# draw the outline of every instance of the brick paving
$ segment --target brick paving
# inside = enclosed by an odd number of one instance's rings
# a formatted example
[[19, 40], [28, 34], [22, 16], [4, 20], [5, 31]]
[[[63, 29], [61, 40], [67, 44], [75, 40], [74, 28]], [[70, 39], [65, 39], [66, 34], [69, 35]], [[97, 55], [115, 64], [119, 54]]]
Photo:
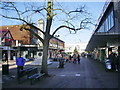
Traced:
[[[14, 68], [10, 69], [10, 74], [8, 76], [4, 75], [3, 77], [3, 81], [2, 86], [4, 88], [118, 88], [118, 84], [117, 79], [118, 81], [117, 72], [106, 72], [104, 68], [104, 65], [100, 63], [93, 60], [89, 60], [89, 59], [82, 58], [81, 60], [81, 64], [65, 63], [65, 67], [63, 68], [58, 68], [58, 62], [54, 62], [50, 65], [48, 65], [48, 71], [50, 75], [50, 77], [43, 77], [39, 79], [41, 80], [35, 81], [34, 81], [33, 85], [30, 85], [30, 81], [26, 79], [26, 77], [22, 79], [22, 83], [20, 84], [17, 83], [16, 76], [16, 68]], [[38, 67], [40, 70], [40, 66], [36, 65], [30, 65], [28, 64], [24, 67]], [[8, 79], [5, 82], [5, 80], [7, 77]]]

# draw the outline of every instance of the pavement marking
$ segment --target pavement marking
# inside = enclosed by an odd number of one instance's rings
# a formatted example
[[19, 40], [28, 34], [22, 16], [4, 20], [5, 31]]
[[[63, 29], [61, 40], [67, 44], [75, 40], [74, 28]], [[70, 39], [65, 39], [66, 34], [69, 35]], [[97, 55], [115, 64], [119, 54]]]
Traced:
[[80, 74], [75, 74], [75, 76], [80, 76]]
[[67, 76], [65, 75], [59, 75], [62, 76]]
[[61, 77], [68, 76], [74, 76], [78, 77], [82, 75], [78, 73], [76, 74], [71, 75], [67, 75], [61, 74], [63, 75], [57, 75], [59, 76], [63, 76]]

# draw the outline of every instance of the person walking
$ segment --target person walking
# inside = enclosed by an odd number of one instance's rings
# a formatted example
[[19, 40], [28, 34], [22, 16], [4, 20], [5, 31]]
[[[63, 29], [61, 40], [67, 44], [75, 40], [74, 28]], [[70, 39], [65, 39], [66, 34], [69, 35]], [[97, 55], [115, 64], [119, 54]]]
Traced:
[[117, 60], [116, 64], [117, 62], [117, 71], [119, 71], [120, 73], [120, 53], [118, 53]]
[[113, 55], [114, 55], [115, 65], [115, 71], [118, 71], [119, 63], [119, 53], [118, 56], [115, 52]]
[[70, 56], [69, 54], [69, 64], [71, 62], [72, 58], [71, 54]]
[[111, 63], [112, 69], [113, 70], [115, 70], [115, 62], [117, 58], [116, 57], [114, 53], [113, 52], [109, 55], [108, 59], [109, 58]]
[[5, 62], [8, 60], [8, 56], [7, 53], [4, 53], [3, 56], [2, 61]]
[[117, 57], [116, 53], [113, 53], [113, 70], [117, 70], [116, 69]]
[[76, 64], [76, 54], [73, 54], [73, 59], [75, 60], [72, 62]]
[[25, 60], [22, 56], [21, 58], [21, 54], [19, 54], [19, 58], [18, 56], [16, 60], [17, 70], [17, 74], [19, 78], [20, 72], [20, 70], [23, 70], [23, 67], [25, 63]]
[[80, 64], [80, 55], [78, 54], [77, 60], [78, 58], [78, 64]]
[[64, 59], [62, 54], [58, 54], [59, 66], [58, 68], [64, 68]]

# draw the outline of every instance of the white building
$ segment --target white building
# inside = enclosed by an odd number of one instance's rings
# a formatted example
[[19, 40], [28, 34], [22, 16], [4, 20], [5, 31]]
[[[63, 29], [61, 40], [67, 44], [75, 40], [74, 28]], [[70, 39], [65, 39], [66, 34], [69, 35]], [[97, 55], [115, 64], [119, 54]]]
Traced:
[[65, 52], [69, 54], [73, 54], [73, 53], [75, 49], [76, 47], [79, 53], [80, 54], [84, 52], [85, 52], [85, 51], [87, 44], [88, 43], [82, 42], [74, 44], [65, 44]]
[[[44, 30], [44, 23], [43, 19], [39, 19], [38, 22], [38, 28], [42, 30], [43, 32]], [[42, 43], [39, 39], [37, 43], [38, 43], [38, 48], [41, 49], [42, 47]], [[38, 30], [38, 35], [42, 37], [40, 38], [44, 38], [44, 35], [39, 31]]]

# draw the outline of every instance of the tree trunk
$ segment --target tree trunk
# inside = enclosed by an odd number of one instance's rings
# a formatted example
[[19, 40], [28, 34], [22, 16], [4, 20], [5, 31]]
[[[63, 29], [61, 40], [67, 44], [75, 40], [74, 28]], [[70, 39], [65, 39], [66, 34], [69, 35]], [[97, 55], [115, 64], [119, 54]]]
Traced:
[[49, 45], [49, 38], [45, 37], [44, 41], [45, 39], [43, 46], [43, 51], [42, 64], [41, 73], [46, 73], [44, 74], [48, 75], [47, 63], [48, 59], [47, 61], [48, 57], [48, 53]]
[[50, 31], [52, 23], [52, 16], [53, 18], [52, 14], [53, 16], [53, 10], [52, 9], [53, 5], [53, 1], [52, 0], [48, 0], [48, 7], [47, 16], [46, 29], [44, 39], [43, 47], [43, 51], [42, 64], [41, 73], [46, 73], [44, 74], [48, 75], [47, 63], [48, 55], [49, 45], [50, 35]]

